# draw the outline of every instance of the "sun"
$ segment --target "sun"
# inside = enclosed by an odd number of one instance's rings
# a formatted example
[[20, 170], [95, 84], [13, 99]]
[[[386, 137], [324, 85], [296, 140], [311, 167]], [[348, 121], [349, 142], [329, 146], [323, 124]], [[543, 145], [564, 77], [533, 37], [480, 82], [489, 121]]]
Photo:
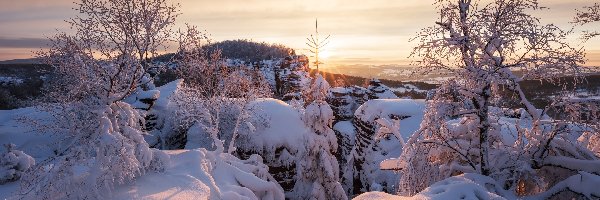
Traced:
[[319, 58], [327, 59], [331, 56], [331, 52], [329, 51], [321, 51], [323, 52], [319, 52]]

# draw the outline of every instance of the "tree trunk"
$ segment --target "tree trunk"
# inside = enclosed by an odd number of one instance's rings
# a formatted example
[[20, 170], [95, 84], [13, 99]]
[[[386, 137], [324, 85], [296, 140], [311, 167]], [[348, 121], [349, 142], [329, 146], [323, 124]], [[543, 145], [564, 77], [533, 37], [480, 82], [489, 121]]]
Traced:
[[477, 115], [480, 121], [479, 131], [480, 133], [479, 137], [480, 147], [480, 166], [482, 175], [489, 176], [490, 173], [488, 160], [489, 146], [489, 133], [490, 125], [488, 112], [489, 106], [489, 99], [491, 96], [491, 89], [490, 91], [491, 85], [487, 82], [485, 87], [484, 87], [480, 96], [481, 97], [479, 102], [474, 102], [475, 106], [477, 110]]

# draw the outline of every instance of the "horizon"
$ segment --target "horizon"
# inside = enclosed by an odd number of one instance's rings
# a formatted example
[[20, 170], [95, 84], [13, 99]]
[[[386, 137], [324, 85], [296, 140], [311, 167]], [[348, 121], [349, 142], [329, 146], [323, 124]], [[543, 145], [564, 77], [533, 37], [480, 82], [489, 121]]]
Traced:
[[[356, 65], [377, 66], [387, 65], [408, 66], [413, 60], [408, 57], [416, 42], [409, 42], [421, 29], [432, 25], [437, 17], [436, 9], [431, 3], [414, 0], [401, 2], [388, 0], [362, 2], [354, 0], [348, 1], [291, 1], [283, 3], [270, 0], [253, 0], [251, 4], [238, 4], [235, 0], [209, 1], [176, 0], [181, 6], [181, 15], [178, 19], [175, 29], [183, 26], [188, 23], [206, 31], [214, 41], [245, 39], [253, 41], [282, 44], [295, 49], [298, 54], [308, 55], [305, 42], [307, 37], [314, 32], [314, 21], [318, 18], [320, 34], [331, 34], [330, 44], [325, 47], [324, 54], [329, 54], [322, 59], [325, 68]], [[74, 5], [71, 0], [64, 0], [49, 2], [41, 0], [26, 0], [18, 2], [0, 2], [0, 26], [9, 28], [0, 30], [0, 61], [34, 58], [33, 52], [44, 48], [48, 42], [47, 38], [60, 31], [69, 32], [68, 24], [64, 21], [77, 14], [72, 8]], [[555, 23], [565, 30], [570, 28], [570, 22], [575, 15], [575, 10], [593, 4], [586, 0], [563, 2], [559, 0], [548, 0], [540, 3], [551, 10], [535, 11], [544, 23]], [[584, 45], [588, 61], [584, 66], [600, 66], [600, 38], [593, 38]], [[568, 39], [572, 43], [579, 46], [578, 34], [574, 34]], [[575, 28], [577, 33], [590, 27]]]

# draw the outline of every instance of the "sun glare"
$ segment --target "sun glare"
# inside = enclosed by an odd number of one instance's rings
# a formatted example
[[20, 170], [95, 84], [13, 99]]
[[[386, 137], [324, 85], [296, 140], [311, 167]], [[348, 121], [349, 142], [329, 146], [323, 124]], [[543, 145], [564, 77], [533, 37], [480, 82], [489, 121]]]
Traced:
[[325, 59], [327, 59], [331, 57], [331, 51], [327, 50], [320, 52], [319, 53], [319, 57]]

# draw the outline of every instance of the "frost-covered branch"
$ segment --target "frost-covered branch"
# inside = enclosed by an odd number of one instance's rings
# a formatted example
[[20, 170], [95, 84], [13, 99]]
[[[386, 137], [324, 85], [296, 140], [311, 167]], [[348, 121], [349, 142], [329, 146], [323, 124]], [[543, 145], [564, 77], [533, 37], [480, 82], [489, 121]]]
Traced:
[[[599, 22], [600, 22], [600, 3], [595, 3], [594, 5], [586, 7], [583, 8], [586, 10], [578, 10], [573, 22], [574, 23], [581, 26], [592, 23]], [[600, 36], [600, 31], [596, 30], [592, 30], [590, 31], [585, 31], [582, 38], [585, 40], [588, 40], [595, 37]]]

